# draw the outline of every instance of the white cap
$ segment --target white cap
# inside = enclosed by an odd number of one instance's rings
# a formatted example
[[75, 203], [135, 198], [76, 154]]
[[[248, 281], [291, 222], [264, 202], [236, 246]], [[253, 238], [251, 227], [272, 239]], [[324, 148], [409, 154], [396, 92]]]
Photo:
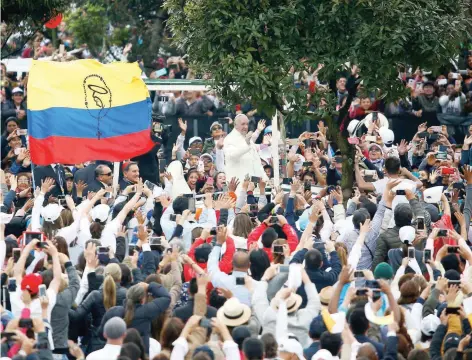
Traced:
[[387, 146], [392, 145], [394, 140], [394, 132], [386, 127], [381, 127], [379, 130], [379, 134], [382, 139], [382, 142]]
[[360, 121], [355, 119], [351, 121], [350, 120], [349, 126], [348, 124], [347, 130], [350, 135], [355, 135], [354, 132], [355, 132]]
[[197, 141], [202, 142], [203, 142], [201, 138], [197, 136], [190, 138], [189, 142], [189, 146], [193, 145], [191, 144]]
[[425, 190], [423, 194], [424, 198], [424, 202], [434, 204], [440, 202], [443, 191], [443, 186], [437, 186], [435, 187], [429, 188]]
[[329, 351], [325, 349], [320, 349], [312, 356], [311, 360], [330, 360], [334, 359], [334, 358], [330, 351]]
[[15, 87], [12, 91], [12, 94], [18, 93], [22, 93], [23, 95], [24, 91], [19, 87]]
[[105, 204], [99, 204], [92, 209], [90, 213], [91, 217], [93, 221], [105, 222], [108, 218], [110, 210], [109, 206]]
[[414, 227], [412, 226], [404, 226], [400, 228], [399, 233], [399, 237], [402, 243], [404, 243], [406, 240], [410, 246], [414, 240], [416, 235], [416, 231]]
[[432, 336], [440, 324], [440, 320], [437, 316], [433, 314], [429, 314], [429, 315], [423, 318], [421, 322], [421, 330], [423, 334], [428, 336]]
[[61, 212], [64, 208], [61, 206], [57, 204], [48, 204], [47, 206], [43, 207], [41, 211], [41, 215], [45, 221], [52, 222], [56, 221], [59, 217], [61, 213]]
[[[377, 117], [380, 125], [379, 128], [385, 127], [388, 128], [389, 126], [388, 119], [381, 113], [377, 112]], [[368, 128], [372, 123], [373, 113], [369, 113], [365, 118], [365, 123], [364, 125]]]
[[279, 343], [278, 348], [279, 352], [284, 352], [296, 354], [299, 360], [305, 360], [303, 353], [303, 348], [301, 344], [296, 340], [295, 339], [285, 338]]

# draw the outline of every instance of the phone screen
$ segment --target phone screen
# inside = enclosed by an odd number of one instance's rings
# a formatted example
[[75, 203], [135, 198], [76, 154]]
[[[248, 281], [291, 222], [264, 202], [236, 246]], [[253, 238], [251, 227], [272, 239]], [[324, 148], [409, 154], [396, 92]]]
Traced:
[[424, 262], [426, 263], [430, 261], [431, 261], [431, 250], [429, 249], [425, 249], [424, 252]]
[[415, 258], [415, 249], [413, 247], [409, 247], [408, 250], [408, 257], [411, 259]]
[[191, 213], [195, 213], [196, 212], [196, 208], [195, 197], [194, 199], [193, 197], [188, 199], [188, 209]]
[[425, 230], [425, 227], [424, 218], [422, 218], [418, 217], [417, 220], [417, 230]]

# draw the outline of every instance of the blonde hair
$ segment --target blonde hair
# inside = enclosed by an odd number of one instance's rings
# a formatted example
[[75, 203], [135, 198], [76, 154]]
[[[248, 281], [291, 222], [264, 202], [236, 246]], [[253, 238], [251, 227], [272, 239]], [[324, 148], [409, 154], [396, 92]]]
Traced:
[[120, 282], [122, 275], [120, 266], [116, 263], [112, 263], [107, 265], [104, 272], [105, 278], [103, 285], [103, 303], [106, 310], [108, 310], [116, 305], [116, 282]]

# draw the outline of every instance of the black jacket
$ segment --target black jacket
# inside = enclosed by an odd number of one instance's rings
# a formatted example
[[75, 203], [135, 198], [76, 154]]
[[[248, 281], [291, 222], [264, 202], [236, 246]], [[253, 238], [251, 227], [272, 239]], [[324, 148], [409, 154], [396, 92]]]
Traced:
[[[53, 178], [55, 181], [55, 185], [53, 189], [45, 195], [45, 200], [50, 196], [56, 197], [59, 195], [67, 195], [68, 193], [66, 183], [64, 168], [61, 165], [59, 172], [60, 178], [56, 175], [55, 168], [54, 170], [50, 164], [46, 166], [38, 166], [34, 167], [33, 175], [36, 188], [37, 187], [41, 187], [41, 182], [47, 178]], [[62, 190], [60, 185], [62, 182]]]
[[[155, 283], [151, 283], [149, 286], [148, 291], [155, 300], [142, 305], [138, 303], [135, 308], [133, 320], [128, 328], [134, 328], [139, 332], [143, 339], [146, 352], [147, 354], [149, 351], [149, 340], [151, 333], [151, 322], [156, 318], [166, 311], [170, 304], [171, 300], [169, 293], [162, 285]], [[107, 311], [102, 320], [98, 333], [102, 336], [104, 327], [107, 321], [113, 317], [117, 316], [123, 318], [125, 315], [125, 306], [115, 306]]]
[[[4, 129], [4, 123], [8, 118], [13, 117], [17, 118], [16, 107], [12, 101], [8, 101], [6, 102], [1, 104], [2, 127], [2, 133]], [[23, 119], [19, 120], [20, 126], [20, 128], [25, 129], [27, 128], [27, 117], [26, 115]], [[26, 105], [23, 101], [20, 106], [20, 109], [23, 110], [27, 111]]]

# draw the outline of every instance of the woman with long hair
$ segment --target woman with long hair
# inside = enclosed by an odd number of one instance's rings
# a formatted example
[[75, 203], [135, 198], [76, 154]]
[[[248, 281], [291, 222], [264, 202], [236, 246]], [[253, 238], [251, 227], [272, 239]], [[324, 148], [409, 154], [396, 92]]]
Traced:
[[236, 215], [234, 219], [233, 224], [232, 232], [230, 236], [234, 241], [236, 249], [247, 249], [247, 239], [249, 235], [252, 231], [254, 227], [253, 223], [248, 215], [249, 214], [241, 213]]
[[105, 279], [101, 288], [93, 291], [89, 294], [76, 310], [71, 310], [70, 315], [76, 322], [86, 318], [90, 313], [92, 317], [92, 325], [87, 352], [89, 353], [101, 348], [104, 343], [101, 337], [103, 332], [97, 331], [101, 324], [106, 312], [117, 305], [122, 305], [126, 297], [126, 289], [120, 285], [122, 275], [120, 266], [115, 263], [110, 263], [105, 267], [104, 274]]
[[[109, 309], [103, 318], [99, 333], [103, 333], [103, 328], [107, 320], [116, 316], [123, 318], [126, 323], [128, 328], [133, 328], [137, 330], [143, 339], [146, 352], [148, 354], [150, 346], [151, 326], [153, 320], [158, 317], [167, 310], [171, 302], [171, 298], [168, 291], [160, 284], [153, 282], [149, 284], [143, 282], [129, 288], [126, 294], [126, 299], [123, 305], [119, 305]], [[148, 301], [148, 294], [152, 295], [153, 301]]]

